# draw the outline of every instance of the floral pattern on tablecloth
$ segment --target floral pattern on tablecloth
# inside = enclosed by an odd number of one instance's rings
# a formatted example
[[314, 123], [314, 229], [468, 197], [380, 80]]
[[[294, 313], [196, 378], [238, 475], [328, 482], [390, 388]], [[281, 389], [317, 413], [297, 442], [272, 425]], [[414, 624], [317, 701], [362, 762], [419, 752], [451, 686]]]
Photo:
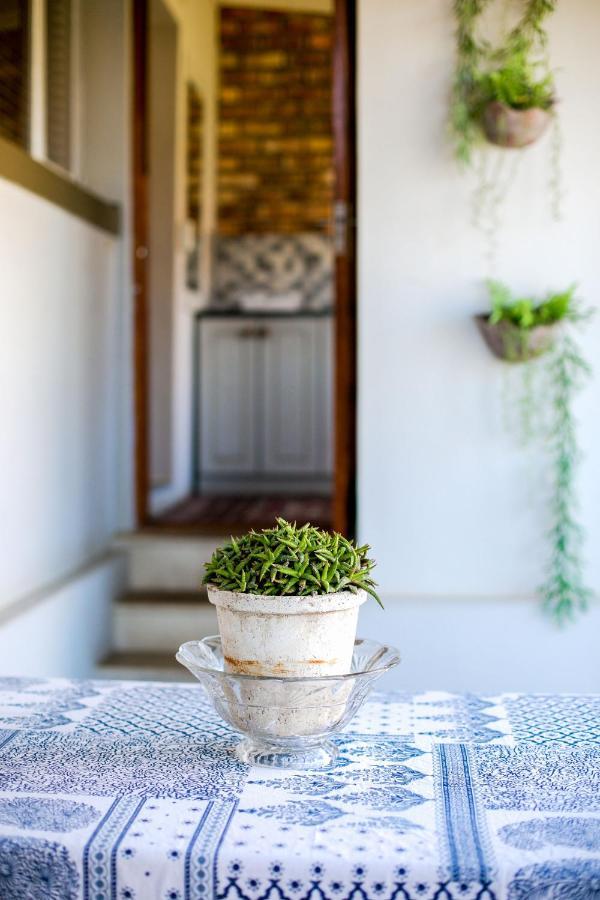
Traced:
[[338, 739], [339, 758], [332, 770], [307, 773], [251, 768], [238, 762], [233, 752], [238, 737], [216, 717], [200, 686], [167, 684], [0, 678], [0, 900], [382, 900], [600, 900], [600, 697], [511, 695], [489, 698], [471, 695], [376, 693]]

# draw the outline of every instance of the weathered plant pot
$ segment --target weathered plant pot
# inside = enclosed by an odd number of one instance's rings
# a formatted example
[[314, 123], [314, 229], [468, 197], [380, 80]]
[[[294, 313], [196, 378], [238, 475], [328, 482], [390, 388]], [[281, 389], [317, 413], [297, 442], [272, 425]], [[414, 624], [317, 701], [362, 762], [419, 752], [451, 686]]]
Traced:
[[248, 676], [268, 676], [265, 680], [250, 678], [240, 686], [237, 701], [229, 688], [225, 691], [227, 701], [236, 708], [236, 726], [242, 730], [250, 729], [257, 733], [283, 738], [308, 735], [331, 726], [342, 708], [352, 688], [351, 681], [339, 683], [334, 678], [331, 688], [336, 700], [332, 707], [333, 695], [325, 705], [317, 701], [313, 707], [304, 708], [295, 693], [307, 690], [285, 679], [347, 675], [351, 670], [359, 607], [368, 597], [365, 591], [309, 596], [267, 596], [224, 591], [208, 585], [209, 601], [216, 606], [225, 671]]
[[548, 325], [540, 325], [530, 329], [523, 329], [506, 320], [493, 324], [489, 320], [489, 314], [479, 314], [474, 316], [477, 326], [489, 349], [497, 358], [511, 362], [524, 362], [542, 355], [552, 349], [555, 341], [558, 324]]
[[259, 676], [302, 677], [347, 674], [350, 670], [357, 624], [359, 606], [368, 598], [365, 590], [309, 596], [266, 596], [225, 591], [208, 585], [208, 598], [216, 607], [226, 669], [235, 673]]
[[491, 101], [484, 109], [482, 119], [482, 125], [487, 140], [496, 145], [507, 148], [521, 148], [532, 144], [537, 141], [548, 127], [551, 117], [551, 111], [536, 107], [522, 110], [512, 108], [499, 101]]

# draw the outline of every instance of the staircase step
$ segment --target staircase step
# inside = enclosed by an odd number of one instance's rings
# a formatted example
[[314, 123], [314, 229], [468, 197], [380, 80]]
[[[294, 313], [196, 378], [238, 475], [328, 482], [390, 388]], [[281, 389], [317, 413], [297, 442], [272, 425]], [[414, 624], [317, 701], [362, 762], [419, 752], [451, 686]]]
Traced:
[[98, 664], [96, 674], [98, 678], [112, 678], [122, 680], [190, 681], [195, 680], [187, 670], [177, 662], [172, 654], [152, 652], [113, 652]]
[[128, 556], [128, 586], [133, 591], [148, 591], [152, 592], [171, 591], [177, 592], [198, 591], [204, 573], [204, 563], [210, 559], [214, 551], [223, 541], [223, 535], [195, 535], [146, 531], [121, 534], [116, 540], [116, 546]]
[[140, 590], [128, 591], [118, 599], [117, 603], [132, 604], [188, 604], [196, 606], [200, 603], [208, 602], [206, 588], [202, 585], [194, 590], [185, 591], [165, 590]]
[[180, 645], [188, 640], [198, 639], [218, 632], [217, 619], [215, 609], [201, 592], [137, 591], [128, 593], [114, 605], [113, 630], [114, 650], [119, 653], [136, 653], [144, 652], [174, 654]]

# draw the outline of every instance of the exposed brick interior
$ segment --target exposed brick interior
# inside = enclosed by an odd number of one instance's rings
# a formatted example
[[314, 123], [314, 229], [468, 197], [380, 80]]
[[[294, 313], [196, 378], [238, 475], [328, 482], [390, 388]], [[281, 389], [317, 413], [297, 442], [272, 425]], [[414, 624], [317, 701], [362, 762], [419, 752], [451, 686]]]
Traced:
[[239, 235], [251, 233], [287, 234], [312, 231], [329, 232], [331, 223], [333, 166], [331, 108], [333, 20], [331, 16], [308, 13], [295, 13], [246, 8], [222, 7], [220, 13], [220, 34], [221, 38], [218, 197], [218, 232], [223, 235]]

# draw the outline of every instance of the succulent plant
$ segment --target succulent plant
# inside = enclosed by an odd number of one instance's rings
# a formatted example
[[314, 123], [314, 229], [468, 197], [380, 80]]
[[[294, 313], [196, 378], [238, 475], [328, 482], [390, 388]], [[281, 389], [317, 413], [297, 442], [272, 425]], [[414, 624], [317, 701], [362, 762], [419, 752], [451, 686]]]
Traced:
[[274, 527], [258, 531], [253, 530], [238, 538], [234, 538], [216, 550], [205, 568], [204, 582], [223, 590], [274, 596], [305, 596], [363, 589], [373, 596], [383, 606], [375, 589], [376, 585], [370, 574], [376, 563], [368, 557], [369, 545], [359, 546], [339, 534], [327, 532], [308, 524], [298, 526], [278, 517]]

